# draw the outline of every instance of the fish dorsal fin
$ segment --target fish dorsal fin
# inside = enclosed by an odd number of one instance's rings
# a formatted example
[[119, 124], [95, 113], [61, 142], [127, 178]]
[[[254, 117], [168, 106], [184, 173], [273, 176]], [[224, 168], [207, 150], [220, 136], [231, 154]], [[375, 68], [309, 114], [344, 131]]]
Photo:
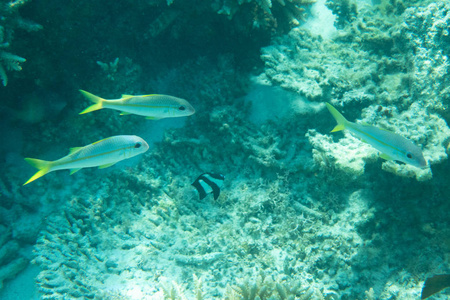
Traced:
[[124, 94], [120, 97], [122, 97], [122, 99], [127, 98], [136, 97], [133, 95]]
[[112, 166], [117, 162], [114, 162], [112, 163], [101, 165], [97, 168], [102, 169], [107, 168]]
[[377, 128], [386, 132], [388, 132], [392, 133], [394, 132], [390, 130], [385, 128], [379, 127], [377, 127]]
[[81, 169], [82, 168], [76, 168], [74, 169], [70, 169], [70, 175], [74, 174], [75, 173]]
[[108, 138], [106, 138], [95, 142], [90, 145], [94, 145], [102, 142], [108, 139], [110, 139], [110, 137]]
[[126, 112], [121, 112], [120, 115], [129, 115], [132, 113]]
[[393, 158], [388, 155], [384, 153], [382, 153], [381, 152], [380, 157], [386, 160], [393, 160]]
[[84, 147], [74, 147], [69, 149], [69, 154], [71, 154], [78, 151], [82, 148]]

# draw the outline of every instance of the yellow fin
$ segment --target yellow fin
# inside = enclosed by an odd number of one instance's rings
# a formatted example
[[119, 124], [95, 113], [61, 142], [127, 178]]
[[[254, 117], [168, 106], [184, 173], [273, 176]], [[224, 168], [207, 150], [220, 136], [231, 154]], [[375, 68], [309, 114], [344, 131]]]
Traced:
[[70, 169], [70, 175], [72, 175], [82, 169], [80, 168], [76, 168], [74, 169]]
[[83, 90], [79, 90], [86, 98], [96, 104], [91, 105], [81, 112], [78, 114], [83, 114], [88, 113], [93, 111], [98, 110], [103, 108], [103, 103], [104, 99], [101, 98], [88, 92]]
[[393, 160], [393, 158], [388, 155], [384, 153], [382, 153], [381, 152], [380, 157], [386, 160]]
[[343, 124], [339, 124], [335, 126], [331, 132], [335, 132], [340, 131], [345, 129], [345, 126]]
[[160, 120], [161, 118], [154, 117], [150, 116], [147, 116], [146, 119], [153, 120]]
[[132, 113], [126, 112], [121, 112], [120, 115], [129, 115]]
[[35, 168], [39, 169], [39, 171], [33, 175], [30, 179], [23, 184], [24, 185], [25, 185], [43, 176], [49, 172], [50, 172], [51, 162], [37, 159], [29, 158], [25, 158], [25, 161]]
[[69, 149], [69, 154], [71, 154], [81, 149], [82, 148], [84, 147], [74, 147]]
[[113, 163], [107, 164], [99, 166], [98, 168], [101, 169], [107, 168], [112, 166], [117, 163], [115, 162]]
[[133, 95], [124, 94], [121, 96], [123, 100], [123, 98], [127, 98], [136, 97]]
[[108, 139], [110, 139], [110, 136], [109, 138], [105, 138], [101, 140], [95, 142], [90, 145], [93, 145], [97, 144]]
[[335, 119], [338, 124], [334, 128], [331, 132], [333, 132], [340, 131], [345, 129], [345, 125], [349, 123], [341, 113], [334, 108], [331, 104], [327, 103], [325, 103], [329, 111]]

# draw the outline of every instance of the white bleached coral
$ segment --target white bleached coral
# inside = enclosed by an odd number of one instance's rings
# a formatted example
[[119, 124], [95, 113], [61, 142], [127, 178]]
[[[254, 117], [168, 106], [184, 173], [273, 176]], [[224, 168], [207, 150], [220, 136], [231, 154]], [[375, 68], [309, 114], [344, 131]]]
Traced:
[[[377, 72], [376, 60], [366, 52], [343, 46], [332, 41], [322, 41], [314, 37], [305, 28], [293, 28], [289, 34], [283, 37], [276, 39], [273, 45], [263, 48], [261, 57], [265, 64], [264, 76], [268, 78], [272, 84], [277, 85], [305, 96], [309, 100], [323, 100], [330, 95], [336, 98], [349, 98], [355, 101], [361, 101], [373, 98], [368, 91], [374, 85], [373, 77]], [[360, 95], [347, 95], [352, 89], [363, 88]]]
[[376, 160], [378, 156], [377, 152], [375, 149], [353, 137], [350, 133], [345, 133], [345, 137], [340, 139], [338, 142], [334, 142], [331, 136], [327, 135], [323, 135], [314, 130], [309, 130], [306, 135], [313, 148], [312, 152], [315, 163], [318, 168], [328, 170], [337, 170], [355, 178], [363, 174], [366, 162]]

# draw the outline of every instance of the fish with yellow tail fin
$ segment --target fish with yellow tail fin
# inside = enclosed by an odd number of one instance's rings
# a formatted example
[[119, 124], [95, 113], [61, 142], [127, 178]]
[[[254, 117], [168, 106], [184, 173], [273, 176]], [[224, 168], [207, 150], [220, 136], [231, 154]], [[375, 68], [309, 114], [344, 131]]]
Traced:
[[92, 167], [106, 168], [111, 166], [120, 161], [146, 152], [149, 148], [148, 144], [140, 137], [131, 135], [123, 135], [119, 136], [115, 136], [104, 139], [83, 147], [71, 148], [69, 155], [54, 161], [47, 161], [31, 158], [25, 158], [25, 162], [40, 170], [24, 183], [25, 185], [41, 177], [50, 172], [58, 170], [70, 169], [70, 175], [83, 168]]
[[98, 110], [105, 108], [121, 111], [121, 115], [132, 114], [139, 115], [147, 117], [147, 119], [158, 119], [188, 116], [194, 114], [195, 110], [189, 102], [183, 99], [177, 97], [166, 95], [159, 95], [159, 94], [135, 96], [131, 95], [124, 95], [119, 99], [109, 100], [101, 98], [86, 91], [80, 90], [81, 93], [94, 104], [84, 110], [79, 114], [83, 114]]
[[387, 160], [396, 160], [420, 168], [425, 168], [428, 166], [426, 161], [423, 156], [421, 149], [409, 140], [395, 133], [369, 125], [353, 123], [349, 121], [329, 103], [325, 103], [328, 109], [337, 122], [337, 126], [330, 132], [340, 131], [345, 129], [349, 131], [354, 135], [364, 142], [369, 144], [382, 153], [380, 157]]

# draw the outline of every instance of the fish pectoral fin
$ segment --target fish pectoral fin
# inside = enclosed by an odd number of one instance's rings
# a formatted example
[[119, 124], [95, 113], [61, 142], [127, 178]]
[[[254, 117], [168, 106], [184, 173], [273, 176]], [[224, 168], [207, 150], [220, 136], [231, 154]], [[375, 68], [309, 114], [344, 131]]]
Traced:
[[380, 157], [386, 160], [393, 160], [393, 158], [388, 155], [384, 153], [380, 154]]
[[97, 168], [102, 169], [107, 168], [112, 166], [117, 163], [115, 162], [113, 163], [102, 165], [101, 165]]
[[154, 117], [150, 116], [147, 116], [146, 119], [153, 120], [160, 120], [161, 118]]
[[75, 173], [81, 169], [82, 168], [76, 168], [74, 169], [70, 169], [70, 175], [74, 174]]
[[129, 115], [132, 113], [126, 112], [121, 112], [120, 115]]
[[74, 147], [69, 149], [69, 154], [71, 154], [81, 149], [82, 148], [84, 147]]

